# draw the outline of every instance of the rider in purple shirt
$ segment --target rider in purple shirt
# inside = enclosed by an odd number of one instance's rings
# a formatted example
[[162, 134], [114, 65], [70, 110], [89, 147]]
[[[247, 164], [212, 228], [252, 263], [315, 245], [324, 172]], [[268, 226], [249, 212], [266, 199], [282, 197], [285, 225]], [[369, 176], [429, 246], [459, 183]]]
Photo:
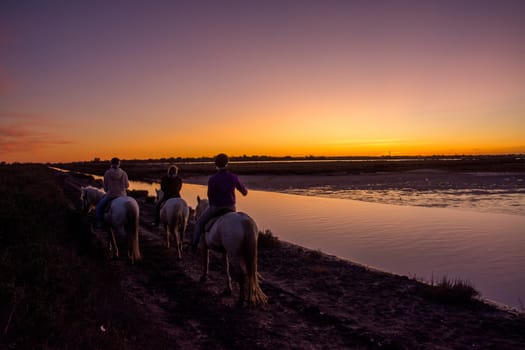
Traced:
[[236, 211], [235, 188], [245, 197], [248, 192], [245, 186], [242, 184], [237, 176], [226, 169], [229, 160], [226, 154], [221, 153], [217, 155], [215, 161], [218, 171], [208, 179], [208, 193], [209, 206], [197, 220], [195, 227], [192, 244], [192, 251], [195, 252], [199, 243], [200, 237], [205, 225], [210, 219], [227, 211]]

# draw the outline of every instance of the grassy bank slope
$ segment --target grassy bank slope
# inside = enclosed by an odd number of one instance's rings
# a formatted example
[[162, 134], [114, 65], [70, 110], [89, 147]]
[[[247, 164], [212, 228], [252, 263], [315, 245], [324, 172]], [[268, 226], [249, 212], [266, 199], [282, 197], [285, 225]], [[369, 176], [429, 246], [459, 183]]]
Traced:
[[90, 248], [89, 233], [83, 219], [64, 195], [57, 182], [61, 179], [43, 165], [5, 165], [0, 167], [0, 258], [0, 348], [87, 348], [92, 349], [143, 348], [148, 344], [162, 345], [162, 339], [143, 327], [144, 322], [136, 313], [133, 305], [121, 290], [117, 280], [105, 266], [104, 258]]

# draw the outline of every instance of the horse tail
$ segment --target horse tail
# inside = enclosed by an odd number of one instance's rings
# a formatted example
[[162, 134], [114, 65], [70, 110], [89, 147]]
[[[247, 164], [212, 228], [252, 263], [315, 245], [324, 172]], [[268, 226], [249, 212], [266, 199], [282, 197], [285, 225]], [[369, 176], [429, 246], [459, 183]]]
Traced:
[[131, 201], [125, 202], [126, 210], [127, 220], [129, 227], [129, 233], [128, 231], [130, 245], [129, 249], [131, 250], [132, 262], [136, 262], [141, 260], [141, 256], [139, 246], [139, 210], [137, 205]]
[[181, 198], [181, 203], [180, 214], [178, 224], [179, 222], [179, 232], [181, 243], [181, 245], [184, 238], [185, 233], [188, 222], [189, 213], [189, 209], [186, 202], [182, 199]]
[[249, 216], [242, 219], [242, 224], [245, 235], [243, 242], [243, 256], [246, 264], [247, 290], [247, 300], [250, 305], [267, 304], [267, 297], [260, 287], [258, 279], [257, 262], [257, 242], [258, 230], [254, 221]]

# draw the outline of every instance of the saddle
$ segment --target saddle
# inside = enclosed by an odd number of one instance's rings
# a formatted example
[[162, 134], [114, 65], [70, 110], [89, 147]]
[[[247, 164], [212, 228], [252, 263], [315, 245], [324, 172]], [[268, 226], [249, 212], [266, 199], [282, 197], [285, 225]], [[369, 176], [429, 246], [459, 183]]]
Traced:
[[230, 212], [234, 212], [235, 211], [229, 208], [222, 208], [216, 212], [214, 216], [207, 221], [204, 227], [204, 232], [209, 232], [214, 223], [222, 216]]
[[104, 208], [103, 208], [104, 213], [108, 213], [110, 211], [111, 207], [111, 203], [117, 198], [119, 197], [112, 197], [114, 198], [110, 198], [107, 202]]

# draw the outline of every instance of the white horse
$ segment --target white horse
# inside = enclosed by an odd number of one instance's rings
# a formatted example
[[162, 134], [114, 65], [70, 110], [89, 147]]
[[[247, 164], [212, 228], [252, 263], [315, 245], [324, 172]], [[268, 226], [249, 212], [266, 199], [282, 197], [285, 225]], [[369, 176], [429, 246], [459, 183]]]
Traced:
[[[226, 292], [231, 294], [232, 288], [229, 266], [229, 261], [231, 261], [234, 274], [238, 279], [240, 291], [238, 303], [242, 304], [245, 297], [245, 285], [247, 281], [246, 289], [248, 304], [252, 305], [263, 304], [267, 303], [267, 297], [261, 289], [258, 281], [257, 262], [257, 248], [258, 230], [255, 222], [251, 217], [244, 213], [240, 212], [229, 212], [216, 219], [207, 232], [202, 234], [200, 246], [204, 249], [203, 268], [203, 273], [201, 277], [201, 281], [206, 281], [208, 274], [209, 249], [222, 253], [226, 269], [227, 283]], [[198, 218], [208, 206], [208, 200], [197, 198], [196, 217]]]
[[[110, 211], [104, 214], [104, 221], [109, 224], [110, 237], [108, 246], [110, 254], [114, 252], [115, 257], [119, 257], [119, 252], [115, 235], [115, 231], [120, 236], [128, 238], [128, 257], [132, 263], [142, 260], [139, 248], [139, 207], [137, 202], [134, 198], [127, 196], [122, 196], [111, 200]], [[86, 212], [93, 210], [96, 205], [104, 195], [103, 191], [95, 187], [89, 186], [85, 187], [81, 187], [81, 192], [82, 210]]]
[[[166, 242], [167, 248], [170, 248], [170, 235], [174, 237], [177, 254], [178, 259], [182, 259], [182, 245], [189, 217], [189, 208], [185, 200], [181, 198], [169, 198], [163, 205], [160, 211], [160, 223], [164, 228], [166, 232]], [[156, 189], [156, 203], [162, 200], [165, 193], [161, 190]]]

